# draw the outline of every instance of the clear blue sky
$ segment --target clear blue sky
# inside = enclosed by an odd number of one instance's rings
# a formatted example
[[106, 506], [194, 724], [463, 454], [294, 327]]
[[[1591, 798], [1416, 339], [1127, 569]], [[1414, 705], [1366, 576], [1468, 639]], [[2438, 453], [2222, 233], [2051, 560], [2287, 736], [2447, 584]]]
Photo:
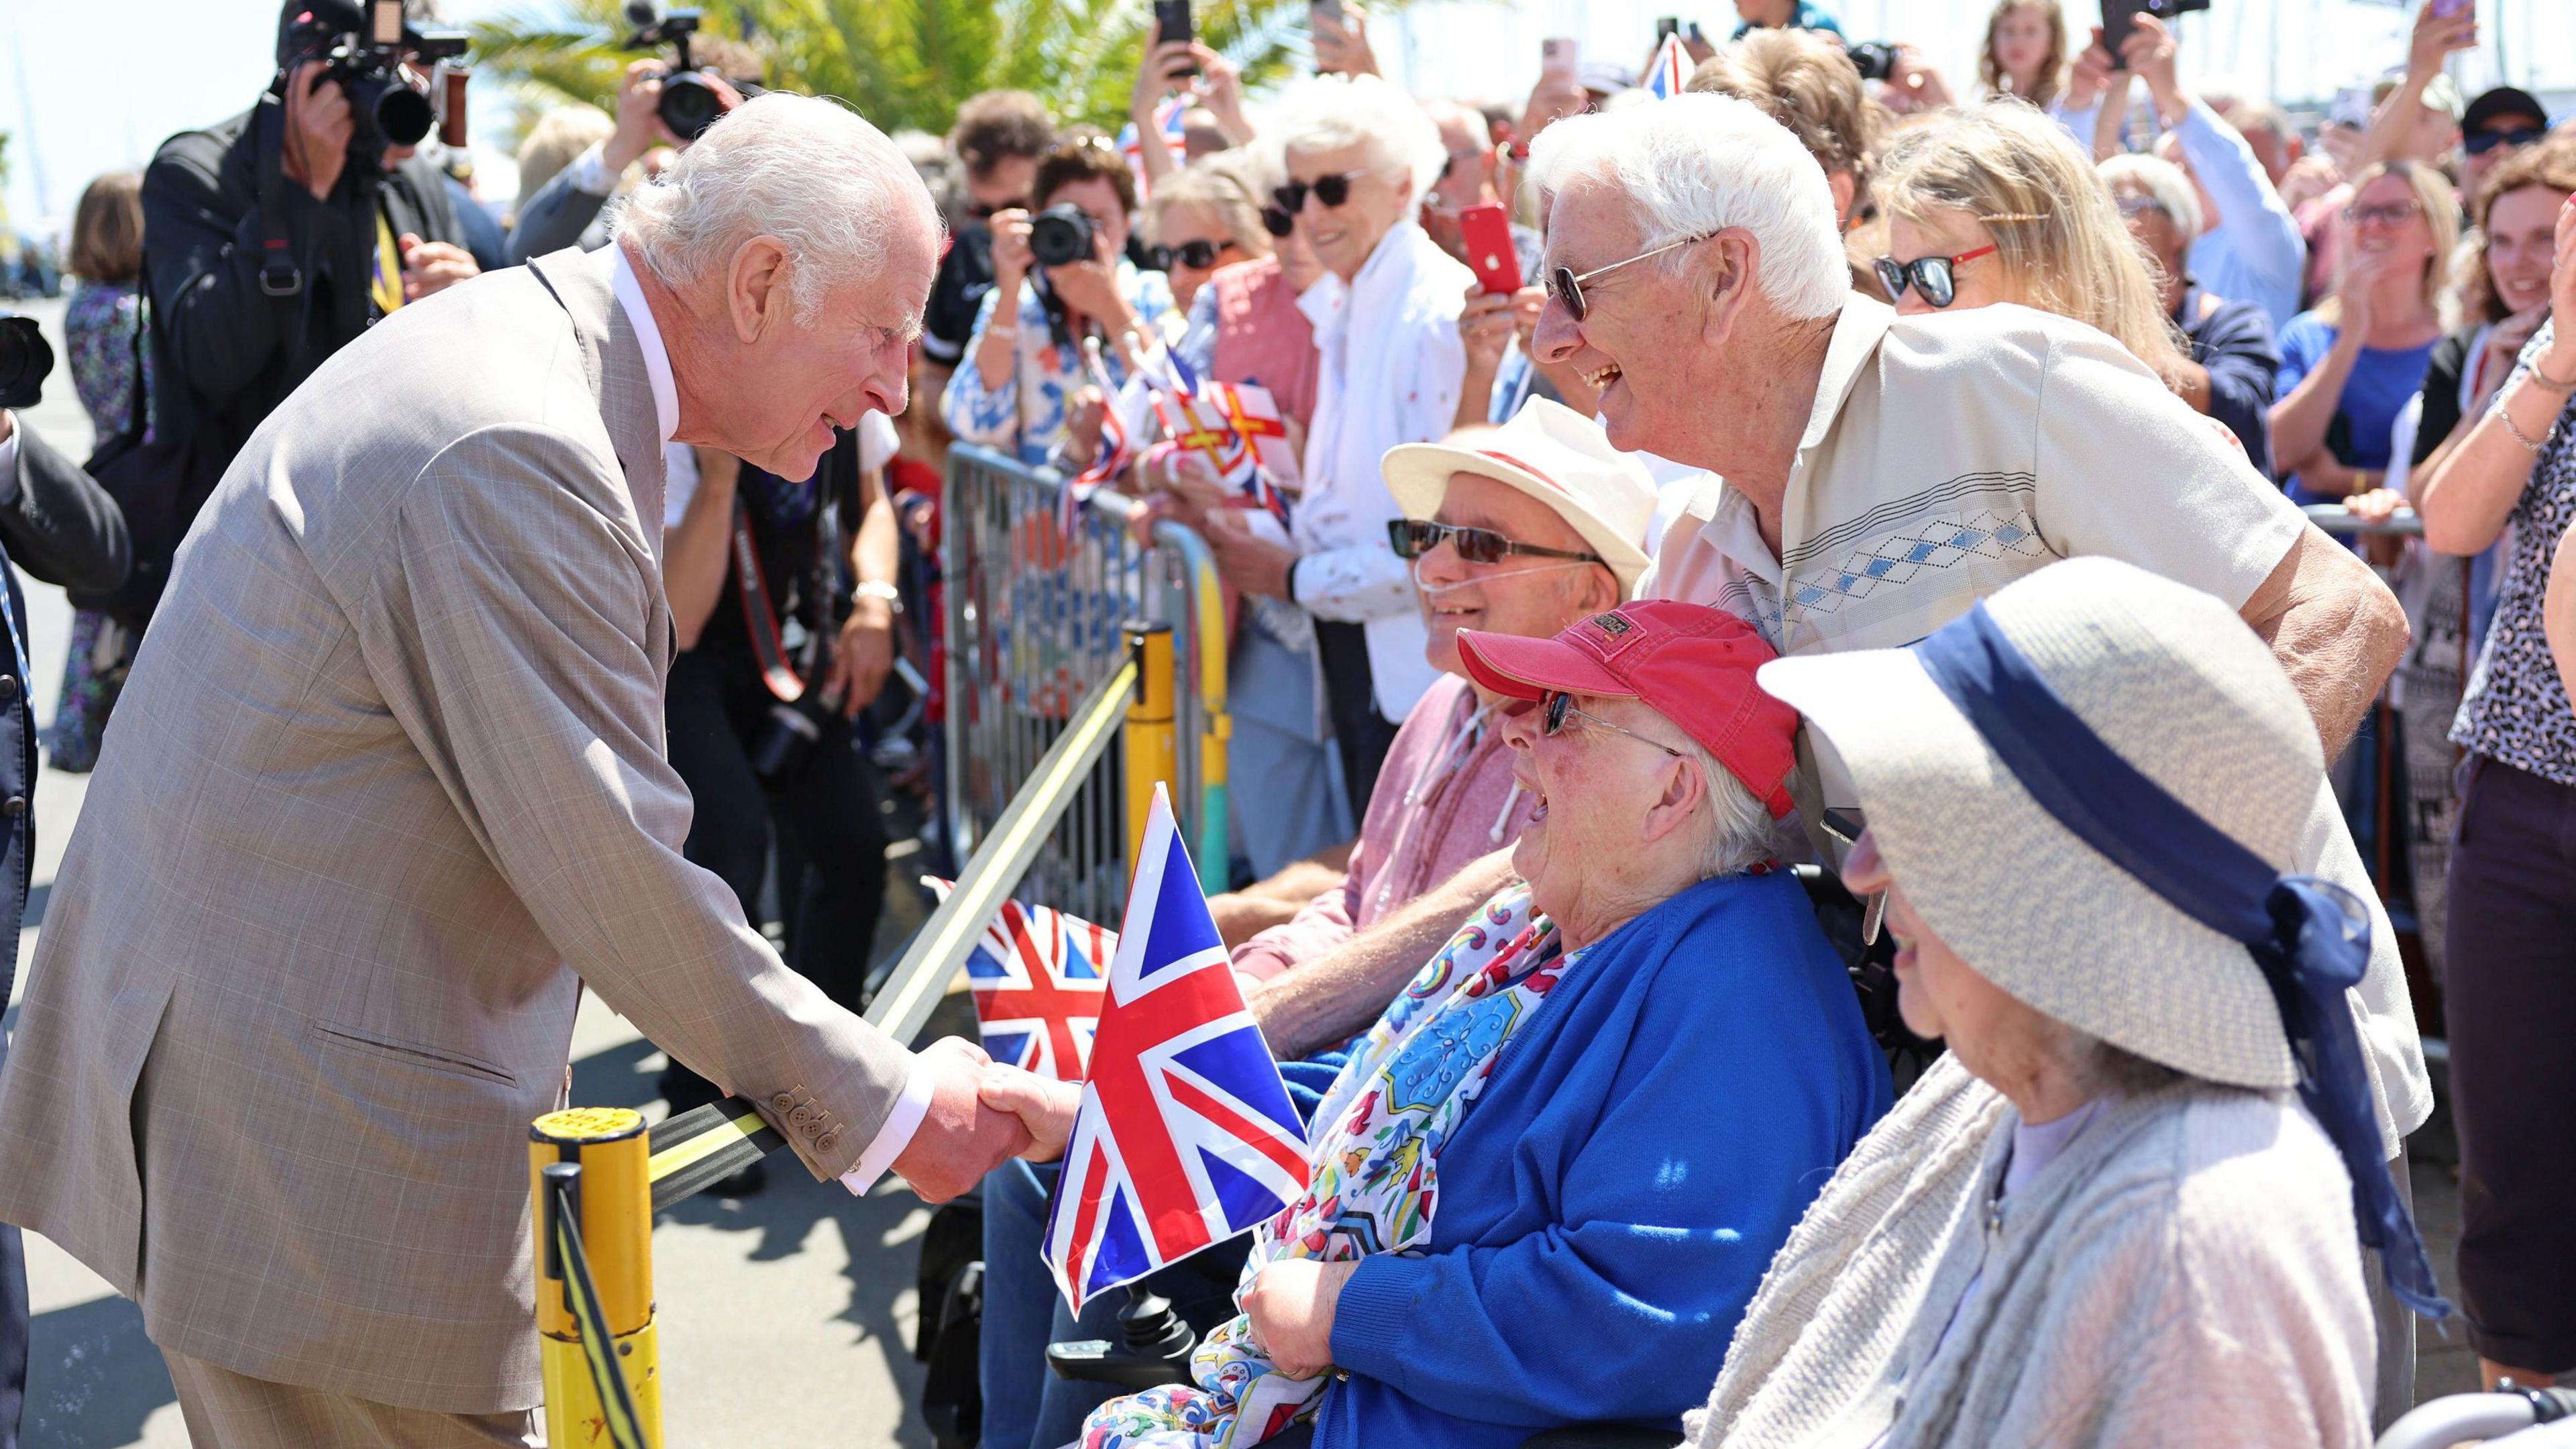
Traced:
[[[99, 171], [140, 165], [166, 135], [246, 109], [269, 77], [276, 0], [0, 0], [0, 127], [14, 133], [7, 202], [19, 227], [68, 213], [82, 186]], [[1534, 81], [1541, 36], [1575, 34], [1588, 54], [1647, 53], [1657, 14], [1681, 14], [1721, 34], [1733, 24], [1729, 0], [1431, 0], [1378, 27], [1381, 51], [1396, 74], [1426, 94], [1519, 95]], [[2383, 66], [2401, 62], [2407, 14], [2380, 0], [2216, 0], [2212, 13], [2191, 17], [2184, 35], [2186, 73], [2228, 75], [2254, 95], [2275, 86], [2284, 100], [2319, 99]], [[2473, 92], [2504, 74], [2543, 91], [2576, 92], [2576, 0], [2477, 0], [2492, 43], [2458, 62], [2458, 78]], [[1856, 38], [1906, 39], [1928, 50], [1958, 88], [1972, 78], [1973, 51], [1991, 0], [1824, 0]], [[544, 12], [550, 0], [446, 0], [441, 9], [453, 24], [507, 7]], [[477, 140], [493, 138], [506, 126], [505, 106], [480, 83], [475, 94]], [[2067, 0], [2069, 12], [2090, 14], [2090, 0]]]

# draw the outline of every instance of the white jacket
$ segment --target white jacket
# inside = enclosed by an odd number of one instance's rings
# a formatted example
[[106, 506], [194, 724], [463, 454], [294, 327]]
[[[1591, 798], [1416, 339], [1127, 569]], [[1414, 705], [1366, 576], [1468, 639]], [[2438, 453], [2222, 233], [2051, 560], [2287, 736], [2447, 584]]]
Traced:
[[1402, 443], [1437, 441], [1451, 431], [1463, 382], [1466, 355], [1456, 325], [1473, 275], [1409, 220], [1390, 230], [1349, 285], [1329, 272], [1298, 300], [1312, 324], [1320, 358], [1317, 401], [1303, 459], [1307, 486], [1292, 528], [1301, 556], [1294, 577], [1296, 601], [1320, 619], [1364, 623], [1378, 711], [1390, 721], [1401, 721], [1438, 675], [1425, 658], [1426, 633], [1406, 563], [1392, 553], [1385, 524], [1402, 516], [1379, 470], [1385, 452]]

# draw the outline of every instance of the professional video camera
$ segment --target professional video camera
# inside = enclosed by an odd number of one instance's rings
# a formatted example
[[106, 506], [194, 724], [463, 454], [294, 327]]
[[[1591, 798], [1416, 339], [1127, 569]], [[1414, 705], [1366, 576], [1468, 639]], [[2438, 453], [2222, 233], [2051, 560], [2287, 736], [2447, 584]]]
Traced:
[[54, 366], [54, 353], [43, 337], [36, 319], [15, 315], [0, 315], [0, 408], [21, 409], [34, 407], [40, 400], [41, 385]]
[[697, 64], [692, 58], [690, 36], [701, 27], [701, 11], [691, 8], [661, 12], [653, 0], [627, 0], [623, 10], [629, 22], [639, 28], [623, 44], [627, 50], [651, 50], [667, 45], [675, 49], [675, 63], [664, 79], [657, 110], [663, 125], [683, 141], [693, 141], [729, 108], [721, 93], [706, 79], [714, 68]]
[[1094, 224], [1087, 213], [1072, 204], [1061, 204], [1043, 209], [1032, 219], [1029, 241], [1033, 257], [1041, 266], [1056, 267], [1096, 258]]
[[[388, 147], [417, 145], [437, 125], [448, 145], [466, 145], [465, 71], [461, 63], [470, 43], [462, 31], [417, 29], [405, 25], [402, 0], [366, 0], [361, 30], [343, 31], [309, 13], [290, 40], [291, 51], [297, 61], [317, 59], [327, 62], [326, 79], [339, 83], [347, 96], [356, 125], [350, 149], [353, 158], [372, 162]], [[435, 92], [425, 66], [440, 78]]]

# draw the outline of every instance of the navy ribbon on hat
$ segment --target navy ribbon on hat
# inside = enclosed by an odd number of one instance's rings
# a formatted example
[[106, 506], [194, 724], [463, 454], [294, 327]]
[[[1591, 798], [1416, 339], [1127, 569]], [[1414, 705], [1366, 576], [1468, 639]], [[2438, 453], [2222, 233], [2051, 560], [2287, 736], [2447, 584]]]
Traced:
[[2061, 698], [1981, 605], [1911, 647], [1934, 682], [1963, 713], [2035, 802], [2059, 823], [2188, 917], [2246, 946], [2271, 988], [2297, 1066], [2299, 1095], [2336, 1147], [2351, 1177], [2360, 1239], [2380, 1253], [2391, 1291], [2412, 1310], [2436, 1321], [2449, 1315], [2414, 1224], [2388, 1172], [2359, 1041], [2345, 993], [2363, 978], [2370, 955], [2370, 921], [2346, 890], [2312, 876], [2282, 874], [2223, 830], [2212, 825], [2113, 750]]

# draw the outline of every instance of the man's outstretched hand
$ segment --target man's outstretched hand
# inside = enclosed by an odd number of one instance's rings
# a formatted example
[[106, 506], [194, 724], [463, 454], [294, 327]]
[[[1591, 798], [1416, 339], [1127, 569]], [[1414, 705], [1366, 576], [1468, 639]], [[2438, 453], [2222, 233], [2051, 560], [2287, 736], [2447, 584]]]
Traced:
[[1032, 1143], [1023, 1154], [1032, 1162], [1050, 1162], [1063, 1155], [1081, 1101], [1081, 1088], [1076, 1084], [1050, 1080], [1011, 1066], [988, 1065], [983, 1072], [981, 1098], [986, 1107], [1013, 1114], [1029, 1134]]
[[1000, 1163], [1029, 1149], [1032, 1139], [1017, 1116], [985, 1105], [979, 1098], [980, 1081], [989, 1059], [980, 1047], [953, 1036], [931, 1043], [917, 1058], [919, 1069], [931, 1074], [934, 1085], [930, 1105], [904, 1152], [895, 1159], [893, 1168], [925, 1202], [941, 1203], [967, 1192]]

